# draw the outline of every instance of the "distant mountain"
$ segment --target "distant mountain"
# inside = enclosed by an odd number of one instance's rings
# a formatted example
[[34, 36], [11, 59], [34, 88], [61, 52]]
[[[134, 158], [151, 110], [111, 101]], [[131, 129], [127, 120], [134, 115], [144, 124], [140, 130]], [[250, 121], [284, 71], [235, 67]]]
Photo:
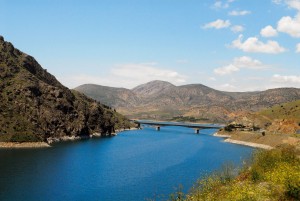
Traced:
[[[103, 86], [95, 85], [86, 85], [75, 88], [85, 94], [100, 101], [110, 102], [113, 107], [131, 118], [146, 118], [168, 120], [181, 116], [186, 117], [193, 117], [197, 120], [206, 120], [218, 122], [225, 122], [229, 121], [234, 117], [236, 113], [244, 111], [250, 111], [254, 112], [269, 107], [279, 104], [300, 99], [300, 89], [296, 88], [284, 88], [272, 89], [264, 91], [250, 92], [227, 92], [216, 90], [200, 84], [193, 84], [180, 86], [176, 86], [168, 82], [156, 80], [136, 87], [131, 90], [108, 87], [104, 90]], [[124, 98], [121, 94], [126, 93], [129, 97]]]
[[145, 84], [140, 85], [132, 89], [133, 92], [141, 97], [158, 96], [160, 95], [158, 94], [162, 94], [166, 91], [171, 89], [176, 88], [176, 86], [168, 82], [164, 81], [154, 80], [156, 81], [152, 81]]
[[106, 105], [108, 105], [116, 108], [123, 107], [128, 108], [140, 104], [140, 98], [136, 96], [136, 94], [132, 91], [128, 89], [122, 88], [116, 88], [110, 87], [91, 84], [84, 84], [74, 89], [76, 90], [83, 93], [88, 96], [93, 98], [93, 99], [97, 100]]
[[46, 141], [48, 137], [59, 138], [66, 136], [88, 136], [94, 133], [100, 133], [104, 135], [114, 132], [115, 129], [127, 127], [130, 123], [126, 118], [112, 110], [108, 107], [76, 91], [70, 90], [57, 81], [55, 77], [42, 68], [34, 58], [18, 50], [10, 42], [5, 42], [3, 37], [0, 37], [0, 133], [0, 141], [15, 141], [19, 142], [36, 141]]

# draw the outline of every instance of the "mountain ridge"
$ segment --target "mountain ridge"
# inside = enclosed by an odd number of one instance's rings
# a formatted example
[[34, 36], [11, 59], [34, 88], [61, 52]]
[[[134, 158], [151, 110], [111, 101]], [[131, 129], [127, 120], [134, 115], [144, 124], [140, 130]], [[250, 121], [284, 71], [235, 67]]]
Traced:
[[[264, 91], [244, 92], [228, 92], [216, 90], [202, 84], [189, 84], [180, 86], [176, 86], [165, 81], [156, 80], [138, 86], [130, 90], [126, 89], [128, 96], [137, 101], [133, 104], [129, 99], [121, 99], [127, 104], [127, 108], [118, 103], [109, 105], [131, 118], [147, 118], [167, 120], [177, 116], [190, 116], [201, 119], [208, 119], [217, 122], [225, 122], [230, 121], [236, 112], [243, 111], [250, 111], [255, 112], [261, 109], [270, 107], [275, 105], [300, 99], [300, 89], [296, 88], [281, 88], [269, 89]], [[90, 94], [87, 94], [80, 86], [74, 89], [78, 90], [100, 101], [101, 101], [100, 96], [96, 97]], [[106, 93], [110, 93], [115, 89], [112, 87], [108, 87]], [[97, 86], [101, 88], [101, 85], [94, 85], [94, 94], [97, 90]], [[105, 93], [101, 93], [101, 96], [106, 96]], [[84, 86], [89, 88], [89, 84]]]

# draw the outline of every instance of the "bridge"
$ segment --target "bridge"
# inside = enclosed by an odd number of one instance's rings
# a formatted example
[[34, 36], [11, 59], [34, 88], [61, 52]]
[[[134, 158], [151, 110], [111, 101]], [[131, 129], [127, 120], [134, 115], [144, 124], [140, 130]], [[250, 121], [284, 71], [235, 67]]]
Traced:
[[139, 128], [141, 124], [151, 125], [155, 127], [157, 131], [160, 131], [161, 127], [166, 126], [178, 126], [192, 128], [194, 129], [196, 134], [199, 134], [199, 131], [202, 129], [219, 129], [225, 126], [214, 124], [195, 124], [191, 123], [175, 122], [159, 122], [155, 121], [141, 120], [133, 120], [134, 123], [138, 124], [138, 126]]

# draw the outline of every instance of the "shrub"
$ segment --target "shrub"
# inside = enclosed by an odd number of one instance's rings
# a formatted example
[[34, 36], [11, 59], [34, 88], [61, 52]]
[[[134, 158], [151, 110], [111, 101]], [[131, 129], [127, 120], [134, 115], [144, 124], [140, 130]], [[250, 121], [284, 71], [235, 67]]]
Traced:
[[15, 142], [37, 142], [42, 141], [39, 136], [33, 134], [27, 133], [17, 133], [13, 134], [10, 140], [10, 141]]

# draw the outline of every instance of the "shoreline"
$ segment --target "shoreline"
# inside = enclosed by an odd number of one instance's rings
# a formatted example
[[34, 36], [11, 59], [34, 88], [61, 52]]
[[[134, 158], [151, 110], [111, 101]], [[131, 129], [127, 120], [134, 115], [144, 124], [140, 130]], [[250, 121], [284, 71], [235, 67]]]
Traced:
[[273, 149], [275, 148], [269, 145], [262, 144], [251, 142], [243, 141], [239, 140], [235, 140], [231, 139], [231, 136], [229, 135], [221, 135], [217, 133], [219, 132], [216, 132], [216, 133], [212, 135], [216, 137], [226, 138], [228, 138], [223, 141], [227, 143], [237, 144], [241, 145], [248, 146], [255, 148], [259, 148], [269, 150]]
[[[93, 133], [92, 135], [88, 136], [64, 136], [60, 138], [51, 138], [53, 137], [47, 138], [47, 142], [0, 142], [0, 149], [18, 149], [37, 148], [50, 148], [52, 147], [51, 144], [55, 143], [71, 141], [77, 141], [87, 139], [97, 138], [101, 138], [102, 137], [100, 133]], [[120, 129], [115, 131], [115, 133], [112, 133], [111, 136], [115, 136], [120, 133], [126, 131], [134, 130], [138, 130], [138, 128], [132, 128], [128, 129]]]
[[232, 143], [233, 144], [237, 144], [241, 145], [248, 146], [255, 148], [259, 148], [269, 150], [274, 149], [274, 147], [268, 145], [255, 143], [251, 142], [239, 141], [240, 140], [225, 139], [224, 142]]
[[0, 149], [16, 149], [14, 148], [18, 149], [21, 148], [19, 149], [26, 148], [49, 148], [51, 147], [48, 143], [44, 142], [21, 142], [23, 143], [15, 142], [0, 142]]

